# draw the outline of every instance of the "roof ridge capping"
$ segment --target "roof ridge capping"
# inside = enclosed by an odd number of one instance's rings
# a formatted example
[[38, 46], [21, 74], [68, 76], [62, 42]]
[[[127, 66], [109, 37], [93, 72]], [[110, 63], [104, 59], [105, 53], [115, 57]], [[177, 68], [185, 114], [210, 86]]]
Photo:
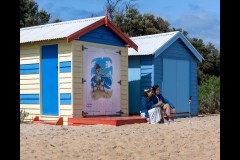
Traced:
[[190, 50], [201, 63], [203, 59], [204, 61], [204, 59], [201, 55], [196, 49], [190, 42], [191, 41], [188, 41], [187, 37], [184, 36], [180, 31], [176, 31], [174, 35], [160, 47], [153, 53], [155, 56], [156, 57], [160, 54], [154, 54], [159, 51], [161, 52], [159, 53], [161, 53], [174, 42], [179, 38], [183, 41], [183, 42]]
[[20, 32], [22, 30], [26, 30], [36, 28], [40, 28], [50, 26], [52, 26], [66, 24], [75, 23], [83, 21], [87, 21], [98, 20], [102, 19], [106, 16], [100, 16], [98, 17], [87, 18], [81, 19], [71, 20], [67, 21], [52, 23], [40, 25], [28, 27], [20, 28]]
[[171, 35], [179, 33], [179, 31], [173, 31], [171, 32], [162, 33], [156, 34], [146, 35], [142, 36], [130, 37], [132, 39], [142, 39], [155, 37], [164, 36]]

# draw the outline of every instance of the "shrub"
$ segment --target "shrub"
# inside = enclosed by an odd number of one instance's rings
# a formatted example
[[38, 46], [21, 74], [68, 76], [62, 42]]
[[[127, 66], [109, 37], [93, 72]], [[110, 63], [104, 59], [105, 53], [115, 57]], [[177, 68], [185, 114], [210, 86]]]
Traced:
[[199, 98], [199, 113], [205, 114], [207, 113], [211, 113], [211, 114], [215, 113], [219, 113], [220, 111], [220, 77], [212, 76], [201, 85], [200, 84], [198, 88]]
[[29, 114], [29, 113], [22, 109], [21, 111], [20, 109], [20, 122], [21, 124], [24, 120]]

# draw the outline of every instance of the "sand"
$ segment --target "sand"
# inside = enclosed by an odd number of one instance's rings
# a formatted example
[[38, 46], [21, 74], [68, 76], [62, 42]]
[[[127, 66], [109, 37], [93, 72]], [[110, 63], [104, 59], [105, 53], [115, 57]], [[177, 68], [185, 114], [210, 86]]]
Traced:
[[172, 124], [149, 124], [145, 123], [141, 124], [134, 124], [119, 126], [118, 127], [107, 125], [95, 125], [73, 126], [58, 126], [39, 124], [20, 124], [20, 160], [70, 160], [126, 160], [141, 160], [145, 159], [152, 160], [211, 160], [220, 160], [220, 115], [210, 115], [212, 116], [196, 117], [191, 119], [192, 124], [188, 124], [189, 118], [182, 118], [176, 119]]

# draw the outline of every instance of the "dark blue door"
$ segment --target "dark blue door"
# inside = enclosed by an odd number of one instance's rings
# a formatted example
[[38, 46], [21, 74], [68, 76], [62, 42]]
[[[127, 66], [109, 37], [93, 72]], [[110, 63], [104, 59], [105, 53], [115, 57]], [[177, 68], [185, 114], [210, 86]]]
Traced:
[[42, 73], [41, 72], [42, 78], [42, 115], [58, 116], [59, 111], [58, 106], [58, 45], [49, 45], [45, 46], [42, 46], [42, 59], [41, 63]]

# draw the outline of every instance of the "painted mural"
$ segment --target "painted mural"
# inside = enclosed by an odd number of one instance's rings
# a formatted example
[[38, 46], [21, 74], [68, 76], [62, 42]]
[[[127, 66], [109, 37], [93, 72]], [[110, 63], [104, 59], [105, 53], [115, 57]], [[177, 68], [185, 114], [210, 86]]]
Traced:
[[91, 62], [91, 89], [92, 87], [91, 95], [93, 99], [106, 98], [110, 98], [112, 95], [112, 76], [113, 72], [112, 63], [112, 59], [108, 57], [100, 57], [98, 58], [94, 58]]

